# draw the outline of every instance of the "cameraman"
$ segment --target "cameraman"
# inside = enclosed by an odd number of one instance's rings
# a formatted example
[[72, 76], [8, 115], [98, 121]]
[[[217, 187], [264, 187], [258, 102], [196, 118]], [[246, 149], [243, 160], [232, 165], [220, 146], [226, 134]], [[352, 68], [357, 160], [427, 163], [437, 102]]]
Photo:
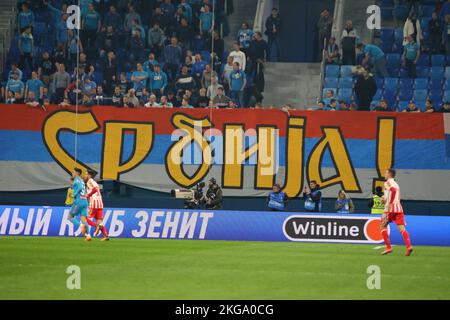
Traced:
[[206, 209], [216, 210], [222, 208], [222, 190], [217, 183], [215, 178], [211, 178], [209, 181], [208, 189], [204, 198], [205, 204]]

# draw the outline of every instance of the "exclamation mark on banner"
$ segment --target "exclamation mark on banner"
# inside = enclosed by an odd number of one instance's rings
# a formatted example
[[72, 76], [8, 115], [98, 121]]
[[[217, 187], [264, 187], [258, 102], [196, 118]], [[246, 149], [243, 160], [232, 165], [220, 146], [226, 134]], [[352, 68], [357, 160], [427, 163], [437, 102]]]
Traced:
[[396, 124], [396, 118], [378, 118], [377, 135], [376, 158], [376, 167], [378, 175], [378, 178], [373, 179], [373, 193], [378, 185], [384, 188], [384, 172], [389, 168], [394, 167], [395, 134]]

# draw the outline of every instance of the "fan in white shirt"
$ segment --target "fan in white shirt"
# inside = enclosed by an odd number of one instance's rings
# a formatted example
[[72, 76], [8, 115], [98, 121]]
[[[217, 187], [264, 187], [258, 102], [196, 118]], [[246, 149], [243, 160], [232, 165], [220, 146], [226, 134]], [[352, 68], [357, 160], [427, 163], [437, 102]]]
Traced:
[[233, 58], [233, 63], [238, 62], [241, 67], [241, 69], [245, 71], [246, 67], [246, 56], [244, 52], [240, 51], [240, 47], [239, 43], [235, 42], [233, 45], [233, 50], [228, 56]]

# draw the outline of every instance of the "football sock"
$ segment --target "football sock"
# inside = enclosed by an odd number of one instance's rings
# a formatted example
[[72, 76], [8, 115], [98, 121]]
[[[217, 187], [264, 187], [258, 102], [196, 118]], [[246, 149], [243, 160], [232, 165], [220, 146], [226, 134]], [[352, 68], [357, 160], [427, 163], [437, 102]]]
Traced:
[[383, 238], [387, 249], [391, 249], [391, 245], [388, 233], [388, 230], [387, 229], [383, 229], [382, 231], [381, 229], [381, 234]]
[[86, 236], [90, 235], [90, 229], [91, 229], [89, 224], [87, 222], [83, 222], [83, 223], [86, 227]]
[[74, 227], [75, 225], [75, 230], [77, 230], [79, 228], [80, 224], [80, 222], [75, 217], [69, 220], [73, 223]]
[[411, 245], [410, 236], [409, 238], [409, 233], [405, 230], [404, 229], [401, 233], [402, 235], [407, 248], [409, 248]]
[[86, 219], [88, 224], [93, 227], [96, 227], [96, 225], [92, 220], [88, 219]]
[[102, 224], [101, 227], [101, 231], [104, 237], [108, 237], [108, 235], [104, 226]]

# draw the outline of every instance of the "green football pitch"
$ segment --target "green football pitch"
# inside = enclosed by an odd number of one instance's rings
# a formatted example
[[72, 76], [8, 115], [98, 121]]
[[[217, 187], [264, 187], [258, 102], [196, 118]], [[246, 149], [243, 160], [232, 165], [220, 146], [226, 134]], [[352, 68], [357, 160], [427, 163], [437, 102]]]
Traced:
[[[412, 256], [404, 257], [404, 246], [395, 246], [393, 255], [380, 256], [381, 249], [374, 249], [374, 245], [320, 244], [166, 240], [124, 239], [113, 239], [109, 242], [101, 242], [97, 239], [88, 243], [79, 238], [0, 237], [0, 299], [450, 299], [450, 247], [416, 247]], [[73, 264], [80, 267], [81, 290], [69, 290], [66, 285], [68, 277], [67, 268]], [[379, 266], [381, 273], [381, 288], [369, 290], [367, 286], [368, 273], [367, 268], [372, 265]]]

